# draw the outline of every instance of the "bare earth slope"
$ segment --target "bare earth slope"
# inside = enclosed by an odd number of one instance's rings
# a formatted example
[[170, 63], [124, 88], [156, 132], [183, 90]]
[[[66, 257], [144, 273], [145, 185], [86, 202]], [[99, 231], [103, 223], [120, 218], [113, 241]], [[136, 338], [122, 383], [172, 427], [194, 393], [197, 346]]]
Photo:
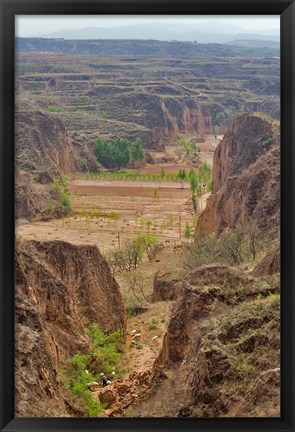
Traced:
[[279, 416], [280, 369], [279, 346], [280, 313], [279, 306], [279, 278], [271, 278], [267, 280], [256, 279], [228, 266], [216, 264], [199, 268], [186, 277], [185, 287], [177, 301], [164, 339], [162, 351], [156, 363], [156, 370], [162, 370], [162, 378], [160, 382], [154, 377], [154, 384], [144, 401], [139, 402], [132, 412], [133, 416], [219, 417], [228, 416]]
[[32, 217], [37, 216], [42, 217], [46, 216], [45, 211], [47, 200], [51, 200], [54, 208], [53, 213], [57, 216], [62, 213], [56, 192], [52, 188], [53, 179], [59, 179], [61, 173], [74, 173], [81, 170], [81, 165], [80, 160], [86, 154], [89, 161], [89, 165], [94, 172], [97, 168], [94, 156], [88, 152], [86, 146], [81, 149], [72, 138], [62, 120], [54, 116], [37, 111], [29, 112], [17, 112], [15, 125], [16, 134], [16, 217]]
[[41, 242], [20, 240], [17, 244], [16, 263], [16, 405], [16, 415], [21, 416], [48, 416], [81, 415], [63, 393], [58, 375], [65, 359], [79, 350], [83, 352], [89, 344], [89, 340], [83, 329], [96, 321], [105, 331], [120, 329], [125, 333], [126, 325], [126, 315], [123, 299], [117, 283], [111, 274], [107, 264], [95, 246], [76, 246], [63, 242]]
[[212, 232], [221, 233], [224, 229], [246, 224], [251, 219], [256, 219], [261, 227], [266, 228], [278, 224], [279, 220], [280, 194], [280, 154], [279, 125], [263, 115], [252, 113], [238, 116], [234, 121], [215, 151], [213, 163], [213, 185], [214, 191], [198, 221], [197, 231], [201, 233], [208, 233]]

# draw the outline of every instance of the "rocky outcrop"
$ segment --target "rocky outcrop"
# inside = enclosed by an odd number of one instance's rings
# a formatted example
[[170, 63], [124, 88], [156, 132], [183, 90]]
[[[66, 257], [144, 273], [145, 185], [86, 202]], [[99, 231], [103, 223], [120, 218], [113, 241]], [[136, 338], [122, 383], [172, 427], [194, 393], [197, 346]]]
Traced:
[[16, 328], [16, 415], [21, 416], [54, 416], [77, 415], [77, 408], [73, 407], [64, 390], [58, 375], [68, 357], [79, 351], [85, 352], [90, 342], [83, 329], [95, 322], [105, 331], [121, 330], [125, 335], [126, 323], [126, 316], [124, 304], [118, 284], [111, 274], [106, 262], [95, 246], [76, 246], [60, 241], [44, 242], [18, 240], [16, 250], [16, 299], [15, 306]]
[[280, 272], [280, 246], [276, 245], [273, 249], [269, 251], [263, 259], [259, 262], [257, 264], [254, 269], [251, 273], [254, 276], [260, 277], [258, 276], [272, 275]]
[[153, 294], [152, 301], [155, 302], [160, 301], [175, 300], [179, 295], [183, 289], [183, 285], [182, 281], [178, 278], [173, 278], [170, 273], [158, 271], [154, 276], [153, 285]]
[[213, 164], [213, 194], [208, 200], [206, 207], [198, 220], [197, 229], [198, 233], [206, 233], [215, 232], [219, 234], [226, 228], [231, 228], [241, 225], [246, 225], [251, 219], [255, 219], [262, 229], [277, 225], [279, 221], [280, 197], [280, 150], [279, 125], [263, 115], [253, 113], [239, 116], [233, 122], [230, 128], [215, 150]]
[[121, 378], [102, 389], [95, 391], [94, 395], [103, 403], [108, 404], [108, 408], [103, 412], [101, 416], [108, 417], [113, 417], [124, 416], [125, 411], [132, 405], [137, 402], [149, 392], [153, 380], [157, 377], [152, 369], [148, 369], [143, 372], [133, 372], [125, 378]]

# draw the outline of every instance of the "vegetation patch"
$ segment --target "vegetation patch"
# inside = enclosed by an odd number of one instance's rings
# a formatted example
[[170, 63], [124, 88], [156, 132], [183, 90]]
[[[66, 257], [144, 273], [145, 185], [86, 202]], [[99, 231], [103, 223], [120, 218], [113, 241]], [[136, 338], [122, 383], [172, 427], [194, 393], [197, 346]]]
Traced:
[[58, 199], [63, 215], [65, 215], [69, 214], [72, 209], [71, 203], [70, 200], [70, 193], [68, 187], [68, 178], [63, 174], [62, 173], [60, 180], [54, 179], [53, 184], [53, 190], [57, 192], [58, 195]]
[[123, 341], [122, 334], [118, 331], [111, 333], [107, 333], [101, 330], [97, 323], [94, 323], [84, 330], [90, 339], [91, 343], [86, 353], [78, 352], [69, 359], [65, 367], [64, 374], [67, 377], [65, 381], [65, 387], [70, 390], [72, 394], [84, 402], [86, 412], [88, 417], [97, 417], [107, 405], [101, 403], [98, 399], [94, 399], [92, 393], [88, 388], [89, 382], [100, 382], [100, 373], [109, 374], [115, 370], [118, 377], [120, 374], [117, 368], [123, 352]]
[[142, 160], [145, 154], [140, 138], [137, 138], [131, 146], [128, 140], [120, 138], [115, 141], [108, 141], [104, 139], [98, 138], [94, 145], [94, 153], [98, 161], [103, 165], [108, 168], [120, 167], [127, 166], [130, 161], [135, 161]]

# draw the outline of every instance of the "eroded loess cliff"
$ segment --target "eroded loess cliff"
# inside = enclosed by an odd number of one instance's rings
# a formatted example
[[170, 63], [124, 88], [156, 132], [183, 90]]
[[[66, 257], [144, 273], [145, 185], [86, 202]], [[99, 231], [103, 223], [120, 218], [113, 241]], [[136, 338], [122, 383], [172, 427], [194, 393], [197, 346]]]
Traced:
[[61, 241], [43, 242], [18, 240], [16, 250], [16, 301], [15, 306], [16, 328], [16, 416], [48, 416], [83, 415], [79, 408], [75, 407], [64, 391], [58, 375], [66, 359], [78, 351], [85, 352], [90, 342], [84, 331], [85, 328], [95, 322], [105, 331], [121, 330], [125, 335], [126, 327], [126, 312], [118, 284], [112, 275], [105, 260], [95, 246], [76, 246]]
[[[180, 93], [180, 96], [174, 97], [170, 95], [164, 98], [160, 95], [150, 93], [136, 92], [118, 97], [113, 94], [111, 103], [116, 102], [112, 114], [112, 118], [118, 120], [124, 120], [124, 122], [131, 122], [144, 128], [139, 134], [145, 148], [153, 150], [164, 150], [166, 145], [177, 143], [177, 137], [178, 133], [189, 134], [197, 133], [201, 134], [211, 132], [212, 128], [210, 116], [202, 111], [200, 104], [196, 101], [194, 97], [186, 97]], [[127, 133], [127, 138], [133, 139], [133, 136]], [[173, 90], [173, 86], [168, 88]]]
[[197, 232], [202, 233], [215, 232], [219, 234], [225, 229], [247, 224], [252, 219], [256, 220], [261, 228], [266, 229], [279, 224], [280, 193], [280, 145], [279, 124], [262, 114], [252, 113], [242, 115], [237, 117], [215, 150], [213, 164], [213, 195], [209, 198], [206, 208], [200, 217], [197, 226]]
[[162, 351], [155, 365], [155, 370], [162, 370], [162, 379], [157, 381], [155, 373], [154, 383], [145, 400], [137, 405], [131, 413], [135, 416], [140, 415], [189, 417], [258, 416], [279, 416], [280, 398], [280, 330], [279, 281], [278, 275], [262, 279], [252, 277], [234, 268], [218, 264], [201, 267], [187, 275], [184, 288], [176, 303], [164, 340]]
[[257, 276], [272, 275], [280, 272], [280, 246], [278, 243], [277, 245], [273, 247], [270, 251], [268, 251], [264, 258], [261, 259], [257, 264], [253, 270], [251, 274], [255, 276]]
[[57, 194], [52, 188], [53, 181], [60, 178], [61, 173], [74, 173], [81, 170], [81, 161], [82, 156], [85, 151], [91, 167], [95, 170], [96, 166], [95, 157], [88, 152], [86, 146], [81, 148], [71, 137], [69, 132], [62, 121], [56, 116], [36, 111], [31, 112], [17, 112], [16, 117], [15, 129], [16, 133], [15, 141], [16, 143], [16, 218], [37, 216], [42, 217], [46, 216], [45, 210], [47, 202], [52, 201], [52, 214], [59, 215], [62, 213]]

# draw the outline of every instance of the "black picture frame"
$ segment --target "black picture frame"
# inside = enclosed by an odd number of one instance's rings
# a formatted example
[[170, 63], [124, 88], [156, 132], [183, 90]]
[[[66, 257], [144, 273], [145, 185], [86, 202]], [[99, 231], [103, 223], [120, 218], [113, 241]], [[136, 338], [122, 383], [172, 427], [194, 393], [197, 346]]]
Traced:
[[[295, 66], [295, 1], [279, 0], [245, 0], [241, 1], [229, 0], [187, 0], [183, 2], [171, 0], [130, 1], [68, 0], [55, 1], [51, 0], [1, 0], [1, 136], [0, 159], [1, 166], [0, 189], [0, 278], [1, 282], [0, 303], [1, 310], [0, 347], [1, 372], [0, 379], [0, 429], [5, 432], [20, 431], [116, 431], [193, 431], [277, 431], [291, 432], [295, 430], [294, 371], [294, 317], [292, 312], [295, 310], [294, 297], [294, 213], [295, 178], [294, 174], [295, 160], [295, 109]], [[281, 418], [275, 418], [138, 418], [14, 418], [14, 238], [15, 234], [14, 217], [14, 17], [21, 14], [26, 15], [43, 15], [128, 14], [179, 14], [264, 15], [279, 14], [281, 18], [281, 204], [281, 316], [282, 320], [281, 341]]]

